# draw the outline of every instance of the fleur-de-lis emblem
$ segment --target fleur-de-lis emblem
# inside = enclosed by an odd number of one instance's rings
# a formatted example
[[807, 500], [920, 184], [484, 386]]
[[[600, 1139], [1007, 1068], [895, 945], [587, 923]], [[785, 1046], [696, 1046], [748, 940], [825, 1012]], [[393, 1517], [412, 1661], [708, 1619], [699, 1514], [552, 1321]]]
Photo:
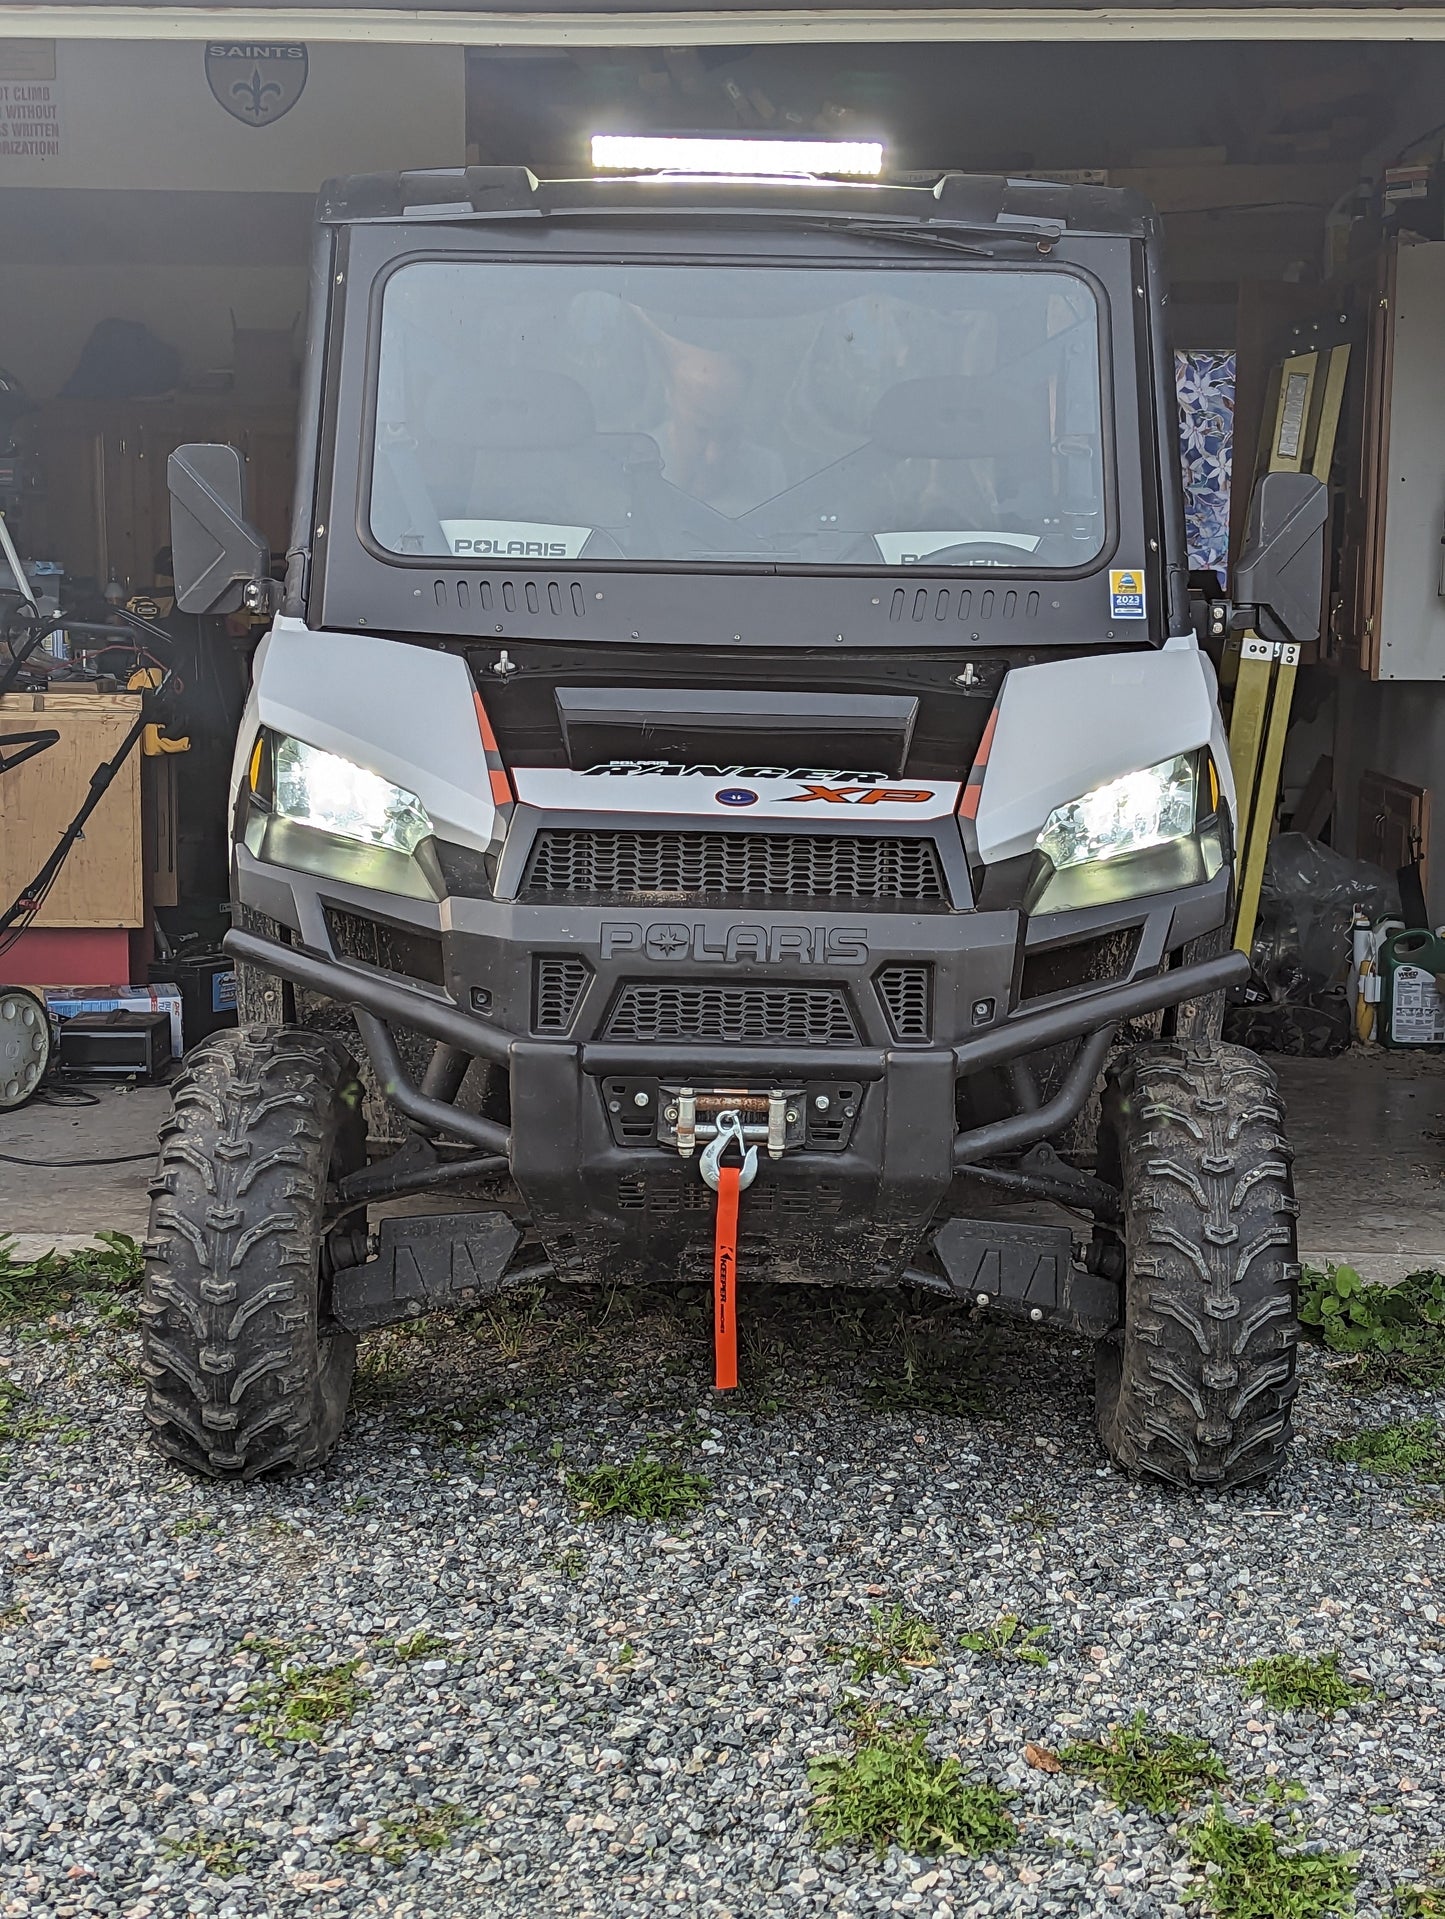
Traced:
[[263, 80], [259, 68], [255, 67], [248, 79], [234, 82], [230, 90], [232, 96], [243, 101], [243, 111], [252, 118], [259, 120], [267, 113], [267, 99], [283, 97], [284, 89], [276, 82]]

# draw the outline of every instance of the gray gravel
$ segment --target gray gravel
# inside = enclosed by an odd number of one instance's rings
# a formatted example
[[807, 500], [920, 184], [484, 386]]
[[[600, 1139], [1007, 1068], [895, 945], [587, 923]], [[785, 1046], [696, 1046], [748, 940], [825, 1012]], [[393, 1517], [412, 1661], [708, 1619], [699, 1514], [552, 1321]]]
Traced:
[[[553, 1294], [368, 1344], [356, 1411], [337, 1459], [323, 1475], [241, 1489], [198, 1485], [150, 1454], [140, 1435], [134, 1336], [81, 1311], [48, 1327], [0, 1329], [0, 1363], [46, 1429], [0, 1452], [0, 1872], [5, 1915], [453, 1915], [1066, 1914], [1181, 1918], [1187, 1844], [1176, 1823], [1113, 1807], [1084, 1782], [1029, 1769], [1022, 1746], [1099, 1733], [1136, 1710], [1213, 1742], [1239, 1780], [1299, 1779], [1308, 1839], [1364, 1852], [1361, 1913], [1391, 1913], [1388, 1889], [1445, 1845], [1442, 1516], [1420, 1512], [1418, 1495], [1330, 1463], [1327, 1440], [1358, 1425], [1433, 1410], [1428, 1395], [1358, 1398], [1310, 1356], [1291, 1471], [1267, 1496], [1196, 1500], [1130, 1485], [1104, 1467], [1091, 1433], [1088, 1357], [1076, 1346], [857, 1299], [744, 1295], [746, 1391], [727, 1402], [712, 1395], [704, 1302]], [[891, 1694], [933, 1722], [932, 1742], [1010, 1794], [1022, 1829], [1015, 1851], [983, 1862], [820, 1850], [808, 1827], [807, 1757], [846, 1749], [845, 1675], [826, 1648], [861, 1636], [869, 1605], [903, 1601], [945, 1633], [943, 1662]], [[579, 1521], [561, 1486], [562, 1468], [624, 1458], [646, 1441], [715, 1481], [713, 1504], [674, 1526]], [[265, 1663], [246, 1637], [282, 1642], [321, 1666], [356, 1659], [369, 1697], [319, 1744], [265, 1746], [247, 1724]], [[1335, 1648], [1378, 1697], [1330, 1721], [1249, 1701], [1233, 1668], [1262, 1652]], [[1006, 1612], [1051, 1627], [1047, 1670], [951, 1650], [953, 1638]], [[868, 1382], [904, 1378], [996, 1380], [980, 1415], [873, 1402]], [[411, 1850], [401, 1837], [420, 1808], [456, 1807], [448, 1845]], [[429, 1658], [398, 1659], [392, 1643], [424, 1629], [447, 1642]], [[199, 1861], [231, 1845], [229, 1881]]]

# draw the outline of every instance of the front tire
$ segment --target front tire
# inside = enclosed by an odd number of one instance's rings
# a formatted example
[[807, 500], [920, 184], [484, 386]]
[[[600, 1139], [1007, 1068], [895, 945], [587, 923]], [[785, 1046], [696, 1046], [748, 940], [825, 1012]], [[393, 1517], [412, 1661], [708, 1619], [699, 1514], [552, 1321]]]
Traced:
[[1191, 1488], [1230, 1489], [1272, 1477], [1283, 1465], [1290, 1441], [1298, 1334], [1298, 1268], [1290, 1150], [1275, 1076], [1257, 1056], [1238, 1045], [1179, 1041], [1144, 1045], [1115, 1063], [1105, 1099], [1105, 1133], [1123, 1189], [1126, 1252], [1125, 1325], [1096, 1348], [1097, 1421], [1104, 1448], [1119, 1467]]
[[199, 1474], [245, 1480], [267, 1471], [316, 1467], [333, 1451], [345, 1421], [357, 1340], [329, 1318], [322, 1270], [329, 1185], [364, 1160], [365, 1144], [356, 1069], [339, 1040], [294, 1028], [244, 1027], [213, 1035], [190, 1053], [175, 1086], [172, 1115], [162, 1129], [142, 1300], [142, 1368], [149, 1382], [146, 1416], [159, 1449]]

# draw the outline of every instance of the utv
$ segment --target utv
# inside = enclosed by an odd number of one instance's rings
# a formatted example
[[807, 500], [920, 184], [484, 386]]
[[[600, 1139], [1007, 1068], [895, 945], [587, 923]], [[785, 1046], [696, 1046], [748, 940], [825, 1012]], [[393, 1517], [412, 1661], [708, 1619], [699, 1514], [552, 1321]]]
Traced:
[[715, 1282], [724, 1384], [734, 1279], [815, 1284], [919, 1288], [1096, 1341], [1098, 1432], [1114, 1462], [1187, 1486], [1230, 1487], [1272, 1474], [1289, 1444], [1297, 1330], [1291, 1157], [1269, 1069], [1219, 1037], [1224, 991], [1248, 970], [1230, 943], [1236, 798], [1202, 626], [1235, 623], [1298, 641], [1323, 551], [1309, 478], [1267, 479], [1253, 505], [1249, 608], [1191, 607], [1158, 220], [1124, 191], [950, 175], [923, 185], [671, 174], [542, 182], [520, 167], [353, 177], [323, 190], [315, 239], [291, 545], [282, 586], [245, 514], [238, 452], [191, 445], [170, 459], [175, 577], [184, 610], [269, 616], [235, 756], [232, 796], [234, 931], [243, 1023], [189, 1053], [159, 1149], [143, 1311], [149, 1423], [162, 1450], [199, 1472], [238, 1478], [324, 1461], [341, 1435], [359, 1333], [537, 1280]]

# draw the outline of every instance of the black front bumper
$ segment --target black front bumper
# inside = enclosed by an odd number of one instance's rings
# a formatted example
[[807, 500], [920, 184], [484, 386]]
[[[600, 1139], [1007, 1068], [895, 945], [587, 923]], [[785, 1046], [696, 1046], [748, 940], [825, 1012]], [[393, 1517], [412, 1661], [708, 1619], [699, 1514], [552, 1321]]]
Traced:
[[[878, 968], [903, 958], [932, 964], [935, 1031], [969, 1034], [950, 1043], [895, 1044], [882, 1015], [857, 1010], [854, 1042], [821, 1046], [601, 1038], [547, 1039], [462, 1009], [453, 972], [459, 945], [465, 977], [491, 980], [501, 1006], [527, 1005], [538, 937], [509, 923], [497, 938], [452, 933], [448, 971], [454, 993], [432, 992], [330, 953], [237, 930], [224, 943], [230, 955], [353, 1008], [383, 1091], [400, 1111], [422, 1125], [507, 1157], [532, 1223], [558, 1270], [589, 1278], [706, 1274], [712, 1200], [695, 1163], [661, 1150], [642, 1132], [624, 1143], [608, 1107], [616, 1082], [797, 1089], [855, 1083], [860, 1091], [846, 1143], [765, 1160], [743, 1207], [741, 1257], [771, 1278], [886, 1284], [903, 1269], [961, 1167], [1056, 1134], [1079, 1110], [1095, 1081], [1115, 1028], [1128, 1021], [1235, 984], [1248, 972], [1239, 952], [1138, 977], [1008, 1016], [1016, 961], [1017, 925], [1013, 915], [882, 916], [869, 922], [866, 963], [849, 995], [859, 1010]], [[510, 1088], [510, 1125], [429, 1098], [403, 1070], [392, 1028], [405, 1027], [507, 1070]], [[1048, 1096], [994, 1117], [960, 1122], [960, 1082], [981, 1084], [1012, 1063], [1072, 1043], [1077, 1050]], [[565, 950], [585, 952], [600, 982], [599, 1009], [648, 956], [608, 935], [623, 916], [578, 908]], [[703, 942], [724, 949], [730, 914], [689, 914]]]

